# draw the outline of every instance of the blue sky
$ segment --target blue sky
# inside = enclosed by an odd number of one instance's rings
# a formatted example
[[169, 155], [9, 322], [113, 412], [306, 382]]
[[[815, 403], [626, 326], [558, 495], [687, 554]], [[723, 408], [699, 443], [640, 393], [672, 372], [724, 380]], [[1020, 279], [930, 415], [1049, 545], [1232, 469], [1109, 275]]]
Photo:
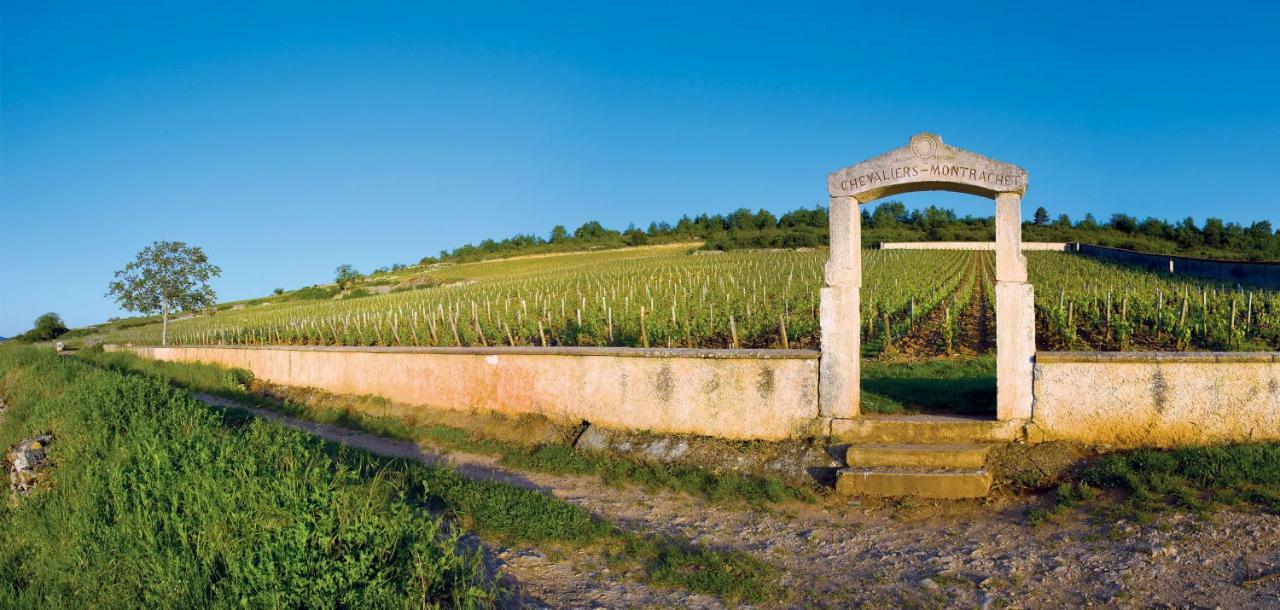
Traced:
[[[1280, 205], [1272, 179], [1280, 166], [1279, 13], [1271, 3], [1161, 4], [1159, 9], [1084, 2], [983, 4], [928, 3], [585, 3], [578, 5], [447, 3], [40, 3], [5, 1], [0, 29], [0, 336], [21, 333], [42, 311], [59, 311], [73, 327], [120, 314], [103, 294], [113, 272], [154, 239], [182, 240], [201, 245], [225, 272], [214, 286], [226, 301], [329, 280], [342, 262], [364, 270], [421, 257], [461, 243], [597, 219], [612, 227], [745, 207], [782, 211], [825, 202], [825, 174], [905, 143], [912, 132], [937, 131], [950, 143], [1021, 165], [1031, 172], [1025, 214], [1041, 204], [1052, 213], [1184, 217], [1280, 221]], [[916, 194], [908, 203], [953, 205], [962, 213], [991, 214], [989, 201], [956, 195]]]

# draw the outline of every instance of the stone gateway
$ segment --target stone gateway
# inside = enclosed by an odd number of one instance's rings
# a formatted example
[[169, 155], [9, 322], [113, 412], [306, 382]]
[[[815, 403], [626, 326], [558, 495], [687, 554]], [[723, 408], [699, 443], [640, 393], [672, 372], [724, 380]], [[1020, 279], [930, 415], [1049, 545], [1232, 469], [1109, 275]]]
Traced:
[[997, 418], [1001, 420], [1026, 419], [1032, 415], [1032, 377], [1035, 353], [1033, 287], [1027, 282], [1026, 261], [1021, 251], [1021, 199], [1027, 187], [1027, 172], [1020, 167], [945, 144], [938, 134], [922, 133], [913, 136], [907, 145], [828, 175], [830, 202], [830, 249], [821, 296], [820, 410], [825, 417], [841, 419], [859, 415], [860, 381], [861, 215], [857, 207], [880, 198], [908, 192], [939, 190], [972, 194], [996, 200], [996, 242]]

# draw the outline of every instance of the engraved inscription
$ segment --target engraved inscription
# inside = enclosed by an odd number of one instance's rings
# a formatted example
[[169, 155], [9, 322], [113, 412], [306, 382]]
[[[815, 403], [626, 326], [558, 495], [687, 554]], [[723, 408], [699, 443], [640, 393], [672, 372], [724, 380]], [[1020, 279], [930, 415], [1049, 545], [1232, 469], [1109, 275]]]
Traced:
[[847, 177], [839, 183], [844, 191], [857, 191], [866, 189], [885, 182], [894, 182], [909, 178], [947, 178], [982, 183], [990, 186], [994, 189], [1003, 188], [1015, 191], [1023, 186], [1023, 175], [1015, 173], [1003, 173], [991, 172], [961, 165], [936, 163], [929, 164], [922, 163], [911, 165], [905, 165], [873, 171], [865, 174]]

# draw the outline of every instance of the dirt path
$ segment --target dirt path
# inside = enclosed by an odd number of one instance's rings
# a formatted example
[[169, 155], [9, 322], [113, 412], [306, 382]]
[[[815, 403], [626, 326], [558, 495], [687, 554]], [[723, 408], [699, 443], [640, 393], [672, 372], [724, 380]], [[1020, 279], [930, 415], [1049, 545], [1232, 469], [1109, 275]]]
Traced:
[[[719, 505], [686, 495], [604, 485], [598, 479], [519, 472], [499, 467], [491, 457], [454, 453], [445, 455], [405, 442], [287, 417], [266, 409], [249, 409], [255, 413], [321, 437], [384, 455], [447, 464], [470, 477], [496, 480], [538, 489], [599, 514], [630, 530], [678, 535], [717, 548], [732, 548], [751, 553], [780, 568], [784, 607], [806, 608], [887, 607], [1006, 607], [1049, 608], [1097, 605], [1116, 607], [1280, 607], [1280, 516], [1225, 511], [1208, 518], [1171, 514], [1146, 527], [1119, 522], [1095, 523], [1074, 512], [1051, 524], [1029, 529], [1024, 523], [1025, 502], [1000, 498], [983, 503], [861, 502], [832, 498], [814, 505], [789, 505], [767, 510]], [[518, 589], [523, 605], [559, 608], [722, 607], [718, 600], [678, 590], [650, 587], [612, 575], [600, 557], [586, 553], [565, 557], [545, 555], [535, 548], [485, 548], [490, 566]], [[224, 399], [200, 393], [197, 398], [213, 406], [243, 406]]]
[[[994, 316], [987, 306], [987, 287], [983, 277], [988, 273], [983, 253], [968, 253], [968, 264], [960, 285], [968, 283], [973, 285], [970, 299], [956, 321], [959, 330], [953, 338], [953, 354], [970, 356], [988, 353], [994, 349]], [[910, 331], [895, 343], [895, 354], [908, 359], [928, 359], [948, 356], [943, 330], [946, 320], [945, 302], [932, 310]]]
[[959, 330], [957, 337], [958, 350], [963, 354], [977, 355], [995, 352], [995, 315], [988, 302], [989, 279], [993, 279], [994, 271], [988, 264], [986, 259], [975, 257], [977, 265], [972, 276], [974, 287], [970, 298], [958, 321]]

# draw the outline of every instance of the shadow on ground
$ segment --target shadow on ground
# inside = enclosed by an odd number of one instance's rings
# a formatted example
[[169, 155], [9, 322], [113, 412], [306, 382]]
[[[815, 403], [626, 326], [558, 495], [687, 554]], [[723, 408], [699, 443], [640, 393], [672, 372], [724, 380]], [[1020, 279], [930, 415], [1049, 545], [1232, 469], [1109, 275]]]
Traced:
[[994, 415], [996, 400], [995, 360], [992, 356], [967, 358], [946, 358], [913, 362], [899, 362], [864, 359], [862, 367], [862, 411], [869, 413], [927, 413], [969, 415]]

